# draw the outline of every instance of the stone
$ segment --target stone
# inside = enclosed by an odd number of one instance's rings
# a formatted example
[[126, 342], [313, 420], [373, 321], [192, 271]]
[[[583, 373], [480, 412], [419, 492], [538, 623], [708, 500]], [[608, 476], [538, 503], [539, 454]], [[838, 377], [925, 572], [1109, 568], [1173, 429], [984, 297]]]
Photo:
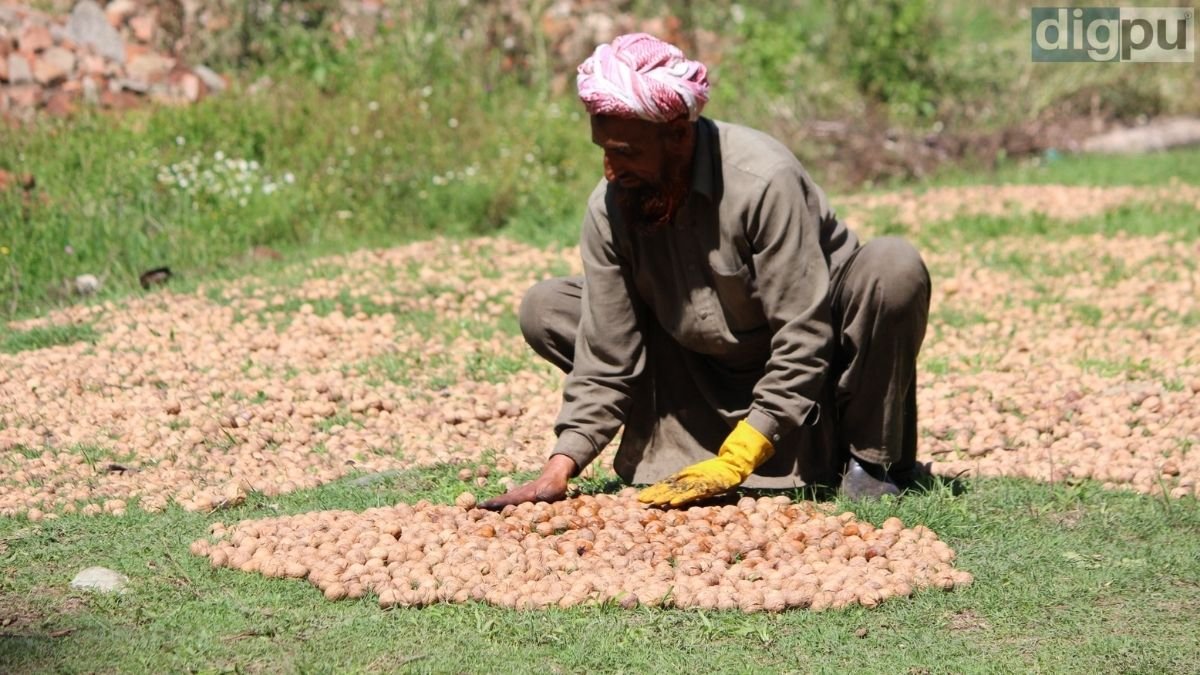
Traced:
[[117, 90], [123, 90], [133, 92], [139, 94], [147, 94], [150, 90], [150, 85], [146, 82], [134, 79], [125, 78], [123, 79], [117, 79], [113, 80], [110, 90], [115, 86]]
[[73, 114], [76, 108], [72, 94], [62, 90], [58, 90], [50, 94], [45, 103], [44, 108], [46, 113], [54, 117], [66, 117]]
[[0, 82], [8, 82], [9, 78], [8, 63], [7, 55], [0, 53]]
[[139, 57], [150, 53], [152, 51], [146, 46], [136, 42], [126, 43], [124, 51], [125, 55], [125, 63], [128, 63]]
[[53, 46], [54, 42], [49, 30], [44, 26], [36, 24], [27, 24], [20, 32], [18, 36], [18, 49], [28, 54], [34, 54], [47, 49]]
[[74, 42], [63, 25], [53, 24], [49, 27], [49, 31], [53, 39], [54, 44], [64, 48], [73, 50], [77, 47]]
[[79, 572], [69, 584], [73, 588], [104, 593], [125, 593], [129, 579], [125, 575], [107, 568], [97, 566], [84, 569]]
[[118, 29], [125, 21], [128, 18], [137, 12], [137, 5], [131, 0], [114, 0], [105, 7], [104, 11], [109, 24]]
[[194, 73], [210, 91], [218, 93], [224, 91], [227, 86], [225, 80], [216, 72], [204, 65], [199, 65], [193, 68]]
[[1200, 144], [1200, 118], [1168, 117], [1158, 119], [1143, 126], [1116, 130], [1086, 139], [1081, 146], [1082, 151], [1086, 153], [1119, 154], [1135, 154], [1167, 150], [1173, 148]]
[[110, 25], [103, 10], [92, 0], [81, 0], [73, 9], [68, 20], [67, 31], [73, 41], [81, 45], [91, 46], [96, 53], [108, 59], [121, 63], [125, 63], [125, 52], [123, 40], [114, 27]]
[[129, 21], [129, 25], [135, 38], [139, 41], [147, 44], [153, 40], [156, 30], [156, 22], [154, 17], [145, 14], [132, 17]]
[[10, 53], [7, 59], [8, 82], [14, 85], [25, 84], [33, 81], [33, 72], [30, 64], [28, 60], [24, 55], [17, 53]]
[[[164, 266], [148, 270], [139, 275], [139, 282], [143, 289], [149, 290], [154, 287], [163, 285], [167, 283], [171, 277], [172, 273], [169, 267]], [[172, 414], [178, 414], [180, 409], [178, 401], [173, 402], [174, 411], [169, 407], [168, 412]]]
[[74, 69], [76, 60], [74, 54], [70, 51], [61, 47], [52, 47], [41, 54], [36, 60], [34, 66], [34, 76], [36, 81], [44, 86], [50, 86], [65, 81]]
[[190, 102], [196, 102], [200, 99], [202, 92], [202, 84], [199, 78], [193, 73], [184, 73], [180, 78], [179, 85], [184, 98]]
[[187, 103], [169, 86], [162, 83], [151, 85], [147, 97], [152, 101], [164, 105], [181, 105]]
[[42, 89], [38, 86], [33, 84], [10, 85], [7, 89], [10, 105], [17, 108], [33, 108], [40, 102]]
[[155, 83], [163, 80], [175, 64], [175, 60], [171, 58], [152, 53], [147, 53], [131, 60], [126, 67], [128, 79], [149, 84]]
[[80, 60], [80, 69], [84, 74], [93, 75], [107, 75], [107, 63], [102, 57], [91, 54], [86, 54]]
[[102, 284], [101, 280], [94, 275], [90, 274], [86, 274], [75, 277], [74, 286], [76, 293], [82, 296], [91, 295], [97, 292], [101, 288]]
[[93, 76], [85, 76], [81, 81], [81, 89], [83, 98], [85, 102], [92, 105], [96, 105], [100, 102], [99, 93], [101, 90], [101, 86]]
[[[101, 92], [100, 97], [100, 105], [105, 108], [120, 110], [128, 109], [136, 107], [139, 102], [138, 96], [127, 91], [123, 91], [118, 84], [115, 92], [111, 87]], [[111, 84], [116, 84], [114, 80]]]

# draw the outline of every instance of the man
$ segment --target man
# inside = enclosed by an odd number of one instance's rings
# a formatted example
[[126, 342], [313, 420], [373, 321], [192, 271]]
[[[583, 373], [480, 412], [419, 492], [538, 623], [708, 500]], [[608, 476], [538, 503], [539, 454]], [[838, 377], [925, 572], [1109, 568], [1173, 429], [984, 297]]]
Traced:
[[916, 446], [915, 362], [926, 330], [930, 281], [918, 252], [903, 240], [880, 237], [863, 245], [833, 214], [823, 193], [788, 149], [760, 131], [699, 117], [709, 93], [705, 66], [649, 35], [633, 33], [601, 46], [578, 68], [578, 92], [591, 117], [592, 139], [604, 152], [604, 178], [589, 199], [581, 240], [584, 276], [543, 281], [526, 293], [520, 312], [523, 335], [536, 352], [567, 373], [553, 452], [538, 478], [482, 505], [489, 508], [564, 497], [568, 480], [594, 459], [625, 425], [614, 465], [619, 477], [633, 484], [657, 483], [638, 494], [643, 503], [676, 507], [738, 488], [792, 488], [807, 485], [837, 486], [854, 500], [897, 493], [914, 466]]

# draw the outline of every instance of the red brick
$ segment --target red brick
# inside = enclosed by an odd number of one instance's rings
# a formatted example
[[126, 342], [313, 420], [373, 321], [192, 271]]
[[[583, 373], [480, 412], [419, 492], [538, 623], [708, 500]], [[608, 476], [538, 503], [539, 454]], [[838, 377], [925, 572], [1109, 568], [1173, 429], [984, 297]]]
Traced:
[[26, 83], [32, 81], [33, 75], [32, 68], [29, 60], [25, 55], [15, 52], [8, 55], [6, 67], [10, 83], [17, 84]]

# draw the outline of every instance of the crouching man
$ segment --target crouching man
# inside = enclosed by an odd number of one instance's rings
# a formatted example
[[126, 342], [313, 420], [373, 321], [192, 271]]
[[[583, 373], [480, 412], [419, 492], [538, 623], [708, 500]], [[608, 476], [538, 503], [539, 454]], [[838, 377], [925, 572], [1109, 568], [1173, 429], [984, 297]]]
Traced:
[[590, 115], [592, 140], [604, 153], [604, 177], [589, 199], [581, 237], [584, 276], [543, 281], [526, 292], [519, 315], [524, 336], [536, 352], [567, 373], [555, 445], [540, 477], [482, 505], [489, 508], [563, 498], [569, 481], [625, 427], [614, 464], [619, 477], [632, 484], [654, 484], [639, 493], [641, 502], [676, 507], [738, 488], [792, 488], [810, 485], [836, 486], [851, 499], [897, 494], [916, 464], [916, 360], [926, 330], [931, 280], [918, 252], [902, 239], [878, 238], [863, 244], [833, 213], [824, 194], [788, 148], [762, 132], [700, 116], [709, 92], [705, 66], [649, 35], [633, 33], [601, 46], [578, 68], [578, 94]]

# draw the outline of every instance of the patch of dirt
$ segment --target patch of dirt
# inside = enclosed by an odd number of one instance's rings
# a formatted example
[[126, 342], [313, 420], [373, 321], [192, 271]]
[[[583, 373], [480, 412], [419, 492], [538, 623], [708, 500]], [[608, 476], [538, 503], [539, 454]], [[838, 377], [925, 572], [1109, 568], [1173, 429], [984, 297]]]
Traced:
[[1076, 528], [1082, 521], [1086, 515], [1083, 510], [1079, 508], [1064, 512], [1055, 512], [1051, 513], [1046, 516], [1050, 521], [1068, 530]]
[[[1116, 111], [1097, 105], [1077, 110], [1068, 99], [1048, 109], [1036, 118], [989, 130], [975, 129], [968, 120], [949, 127], [937, 121], [931, 130], [908, 129], [894, 125], [881, 110], [870, 107], [864, 114], [845, 120], [777, 118], [766, 130], [786, 142], [827, 187], [839, 186], [851, 189], [899, 180], [919, 180], [950, 164], [992, 169], [1000, 159], [1010, 160], [1042, 156], [1048, 153], [1068, 153], [1086, 150], [1090, 139], [1107, 132], [1128, 127], [1131, 121]], [[1152, 121], [1139, 119], [1138, 124]]]
[[965, 631], [970, 631], [989, 630], [991, 626], [986, 620], [971, 609], [965, 609], [957, 611], [950, 615], [947, 625], [950, 630], [958, 632]]
[[52, 609], [36, 607], [24, 596], [18, 596], [10, 594], [0, 594], [0, 639], [15, 637], [59, 638], [69, 635], [74, 629], [61, 627], [61, 618], [76, 614], [83, 608], [84, 600], [75, 597], [67, 596], [62, 589], [40, 586], [30, 591], [30, 596], [41, 599], [52, 598], [57, 600], [56, 606]]

